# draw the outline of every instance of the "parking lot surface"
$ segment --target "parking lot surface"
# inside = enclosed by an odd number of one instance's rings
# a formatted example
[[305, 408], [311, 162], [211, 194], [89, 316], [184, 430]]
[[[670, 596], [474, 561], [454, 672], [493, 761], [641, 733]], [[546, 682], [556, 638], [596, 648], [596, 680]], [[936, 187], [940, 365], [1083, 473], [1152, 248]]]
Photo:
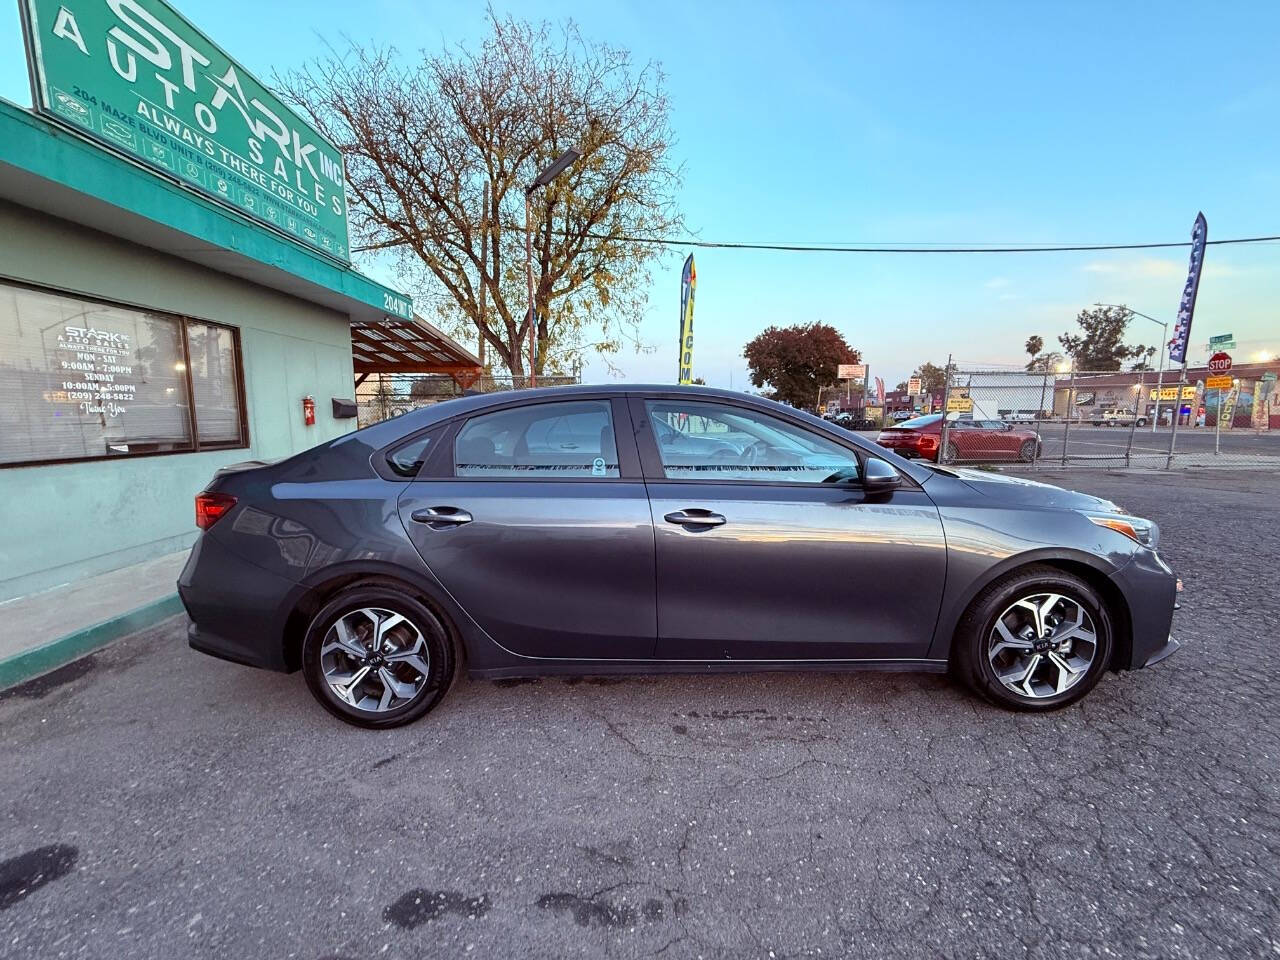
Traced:
[[312, 702], [300, 678], [254, 671], [192, 653], [177, 618], [0, 698], [0, 956], [25, 958], [730, 957], [1260, 957], [1280, 953], [1280, 724], [1276, 714], [1280, 480], [1264, 473], [1116, 475], [1085, 472], [1041, 477], [1105, 496], [1161, 522], [1164, 553], [1188, 584], [1174, 627], [1184, 649], [1154, 669], [1110, 676], [1081, 704], [1050, 716], [1020, 716], [987, 706], [941, 676], [866, 674], [460, 682], [438, 711], [410, 728], [372, 733], [341, 725]]

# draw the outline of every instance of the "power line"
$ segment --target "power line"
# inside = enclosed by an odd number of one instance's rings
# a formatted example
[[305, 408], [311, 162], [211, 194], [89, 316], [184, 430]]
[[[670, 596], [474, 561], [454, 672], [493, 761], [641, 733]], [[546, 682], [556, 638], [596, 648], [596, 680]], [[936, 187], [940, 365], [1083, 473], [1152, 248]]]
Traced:
[[[961, 246], [939, 247], [930, 246], [820, 245], [695, 240], [689, 239], [680, 240], [651, 237], [613, 236], [593, 234], [594, 239], [651, 245], [722, 249], [817, 253], [960, 254], [1075, 252], [1165, 249], [1189, 247], [1190, 241], [1154, 243], [1049, 245], [1034, 246], [1013, 245], [1003, 246]], [[1237, 245], [1280, 241], [1280, 235], [1210, 240], [1207, 245]]]

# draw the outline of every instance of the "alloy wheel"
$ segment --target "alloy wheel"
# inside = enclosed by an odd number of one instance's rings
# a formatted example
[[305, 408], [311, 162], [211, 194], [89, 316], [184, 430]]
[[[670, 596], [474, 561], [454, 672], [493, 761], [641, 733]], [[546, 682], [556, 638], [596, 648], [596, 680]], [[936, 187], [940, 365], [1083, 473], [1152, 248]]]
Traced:
[[1007, 689], [1021, 697], [1040, 700], [1058, 696], [1070, 689], [1088, 674], [1098, 648], [1097, 630], [1090, 615], [1080, 602], [1067, 595], [1052, 593], [1039, 593], [1024, 597], [1009, 605], [995, 621], [988, 640], [988, 658], [994, 674]]
[[344, 613], [329, 627], [320, 650], [320, 665], [330, 691], [341, 701], [357, 709], [374, 713], [383, 713], [407, 705], [425, 689], [430, 671], [430, 656], [426, 639], [418, 628], [404, 615], [388, 609], [376, 607], [364, 607]]

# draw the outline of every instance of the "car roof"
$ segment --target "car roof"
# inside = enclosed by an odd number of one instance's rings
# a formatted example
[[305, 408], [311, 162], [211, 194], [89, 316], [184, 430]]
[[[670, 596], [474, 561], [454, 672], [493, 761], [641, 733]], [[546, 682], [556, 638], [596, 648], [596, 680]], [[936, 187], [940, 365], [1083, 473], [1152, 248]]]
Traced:
[[[455, 418], [510, 403], [533, 403], [543, 400], [562, 400], [576, 397], [683, 396], [729, 400], [768, 412], [785, 414], [808, 422], [821, 431], [829, 432], [833, 429], [831, 424], [812, 414], [759, 396], [726, 389], [697, 385], [613, 383], [609, 384], [579, 384], [467, 395], [430, 404], [386, 421], [382, 421], [346, 435], [348, 439], [358, 436], [376, 449], [391, 443], [397, 438]], [[920, 483], [929, 476], [928, 471], [853, 435], [854, 441], [869, 453], [888, 458]], [[334, 444], [341, 444], [344, 438], [340, 438]]]

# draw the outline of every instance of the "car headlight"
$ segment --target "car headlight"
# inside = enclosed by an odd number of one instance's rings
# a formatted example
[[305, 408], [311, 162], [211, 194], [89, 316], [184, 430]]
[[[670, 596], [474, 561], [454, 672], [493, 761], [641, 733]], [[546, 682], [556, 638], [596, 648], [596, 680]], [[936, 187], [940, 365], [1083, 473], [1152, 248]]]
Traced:
[[1153, 521], [1123, 514], [1088, 514], [1088, 519], [1094, 524], [1112, 529], [1123, 534], [1138, 543], [1152, 550], [1156, 549], [1159, 534], [1158, 527]]

